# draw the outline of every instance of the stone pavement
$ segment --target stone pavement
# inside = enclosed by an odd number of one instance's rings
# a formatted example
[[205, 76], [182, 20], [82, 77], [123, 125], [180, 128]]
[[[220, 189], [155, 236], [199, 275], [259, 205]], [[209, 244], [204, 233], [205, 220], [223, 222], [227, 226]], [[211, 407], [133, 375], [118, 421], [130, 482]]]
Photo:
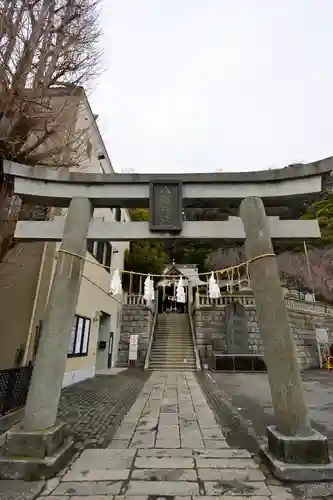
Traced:
[[91, 379], [86, 380], [62, 389], [58, 415], [58, 420], [65, 422], [68, 426], [71, 434], [74, 438], [77, 446], [82, 448], [91, 447], [103, 448], [108, 445], [122, 418], [133, 404], [149, 376], [149, 372], [143, 372], [139, 370], [131, 369], [125, 371], [121, 370], [113, 375], [98, 375]]
[[[266, 426], [274, 424], [274, 418], [267, 373], [237, 373], [213, 372], [207, 375], [206, 379], [213, 378], [215, 384], [205, 391], [213, 393], [223, 413], [222, 418], [227, 423], [228, 406], [230, 419], [237, 423], [226, 424], [230, 427], [238, 425], [238, 432], [232, 432], [231, 440], [236, 447], [240, 444], [240, 435], [247, 448], [254, 451], [256, 447], [252, 441], [261, 444], [266, 441]], [[313, 427], [328, 437], [330, 455], [333, 456], [333, 421], [332, 417], [333, 407], [333, 374], [323, 370], [310, 370], [302, 372], [302, 376], [306, 402], [309, 409], [309, 414]], [[309, 483], [293, 485], [293, 492], [297, 498], [333, 500], [333, 482], [325, 482], [323, 483]], [[202, 384], [207, 386], [207, 380]], [[227, 437], [229, 433], [228, 428]]]
[[[66, 422], [70, 432], [74, 437], [77, 448], [105, 448], [109, 443], [117, 429], [122, 419], [133, 403], [149, 377], [151, 373], [133, 369], [123, 371], [124, 369], [108, 371], [106, 376], [100, 376], [77, 383], [62, 390], [58, 416], [59, 420]], [[0, 480], [0, 500], [34, 500], [44, 486], [44, 481], [33, 482]], [[15, 423], [8, 421], [4, 431]], [[68, 496], [63, 499], [68, 500]]]
[[117, 500], [139, 500], [164, 498], [213, 499], [220, 497], [226, 500], [238, 500], [246, 498], [253, 500], [290, 500], [294, 498], [288, 490], [275, 481], [267, 481], [263, 472], [247, 450], [230, 448], [205, 399], [198, 384], [194, 373], [153, 372], [139, 396], [123, 420], [107, 449], [86, 449], [69, 469], [47, 483], [46, 487], [39, 498], [46, 500], [105, 500], [113, 498]]

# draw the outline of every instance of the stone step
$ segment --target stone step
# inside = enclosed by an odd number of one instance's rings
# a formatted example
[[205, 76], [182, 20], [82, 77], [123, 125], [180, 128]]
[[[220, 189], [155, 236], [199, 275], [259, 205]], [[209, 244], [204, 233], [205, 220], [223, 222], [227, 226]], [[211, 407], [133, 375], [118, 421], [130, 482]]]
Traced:
[[178, 336], [174, 335], [165, 334], [161, 335], [156, 335], [154, 336], [154, 340], [164, 341], [168, 340], [175, 341], [181, 341], [192, 342], [192, 337], [191, 337], [187, 335], [183, 335], [183, 334]]
[[161, 313], [157, 315], [157, 320], [159, 321], [161, 320], [174, 321], [178, 320], [183, 321], [188, 321], [188, 317], [187, 313], [183, 314], [169, 313]]
[[173, 332], [169, 330], [165, 330], [167, 331], [155, 331], [155, 335], [158, 337], [166, 337], [185, 338], [192, 338], [191, 334], [188, 332], [183, 332], [185, 331], [179, 332]]
[[160, 351], [165, 351], [166, 349], [170, 352], [180, 352], [178, 351], [187, 352], [193, 352], [193, 346], [177, 346], [173, 345], [165, 347], [166, 346], [153, 345], [152, 350], [151, 352]]
[[154, 344], [157, 343], [168, 345], [173, 344], [171, 343], [179, 344], [183, 344], [192, 345], [192, 339], [186, 338], [180, 338], [166, 337], [163, 337], [159, 338], [155, 338]]
[[196, 368], [195, 364], [189, 365], [190, 364], [182, 365], [170, 365], [158, 363], [154, 364], [149, 363], [149, 370], [195, 370]]
[[174, 327], [179, 328], [188, 329], [190, 325], [186, 323], [175, 323], [159, 322], [155, 324], [157, 328], [162, 327]]
[[176, 328], [173, 326], [169, 326], [171, 327], [157, 327], [155, 328], [155, 332], [169, 332], [175, 334], [188, 334], [192, 333], [186, 328]]
[[150, 361], [149, 366], [162, 365], [168, 365], [172, 366], [176, 365], [183, 366], [183, 365], [190, 366], [196, 366], [195, 360], [187, 360], [185, 363], [184, 360], [169, 360], [167, 359], [165, 360], [161, 358], [161, 359], [154, 360], [154, 359]]
[[156, 326], [155, 329], [157, 331], [171, 331], [179, 333], [180, 332], [190, 332], [189, 328], [185, 327], [179, 327], [175, 325], [158, 325], [160, 326]]
[[157, 352], [163, 352], [167, 351], [171, 353], [184, 352], [193, 352], [193, 347], [191, 346], [175, 346], [169, 347], [153, 346], [152, 350], [151, 351], [152, 353]]
[[192, 336], [187, 333], [173, 334], [175, 333], [165, 332], [155, 332], [155, 338], [163, 339], [166, 338], [177, 339], [192, 340]]
[[182, 350], [187, 351], [192, 350], [193, 352], [193, 345], [191, 344], [186, 345], [164, 344], [154, 344], [152, 347], [152, 351], [158, 350], [160, 351], [164, 351], [168, 350], [173, 351], [173, 350], [176, 351]]
[[166, 328], [167, 327], [173, 327], [181, 329], [181, 328], [185, 329], [189, 329], [189, 324], [182, 323], [184, 324], [178, 323], [168, 323], [162, 322], [164, 323], [157, 323], [156, 326], [157, 328], [162, 327]]
[[[177, 370], [184, 371], [188, 370], [192, 371], [196, 371], [196, 361], [193, 347], [193, 343], [189, 320], [187, 314], [158, 314], [157, 321], [155, 328], [154, 337], [149, 364], [149, 369], [162, 370]], [[184, 363], [184, 358], [187, 361]]]
[[193, 342], [192, 343], [192, 339], [180, 339], [166, 338], [162, 338], [160, 339], [155, 339], [155, 342], [154, 340], [153, 345], [159, 344], [160, 345], [170, 346], [171, 347], [173, 345], [183, 345], [192, 346]]
[[[188, 367], [184, 368], [183, 366], [182, 368], [178, 367], [173, 368], [171, 367], [152, 367], [147, 369], [150, 371], [156, 371], [175, 372], [193, 372], [197, 371], [196, 368]], [[188, 496], [185, 498], [189, 498]]]
[[174, 360], [166, 359], [160, 358], [162, 359], [152, 359], [149, 364], [149, 366], [154, 365], [173, 365], [171, 366], [178, 365], [191, 365], [195, 366], [195, 360], [193, 360], [187, 359], [186, 362], [182, 359], [178, 360]]
[[176, 353], [178, 354], [172, 353], [173, 354], [167, 353], [169, 354], [163, 353], [155, 353], [151, 355], [151, 360], [160, 359], [168, 359], [172, 360], [173, 359], [177, 360], [182, 359], [182, 360], [185, 359], [189, 360], [190, 359], [195, 359], [194, 354], [192, 353]]
[[148, 370], [163, 371], [167, 370], [182, 371], [196, 371], [196, 366], [181, 366], [175, 365], [177, 366], [161, 365], [156, 365], [152, 366], [149, 366]]
[[191, 346], [192, 348], [193, 344], [192, 339], [174, 338], [156, 338], [158, 339], [154, 339], [153, 345], [162, 345], [167, 347], [175, 345], [184, 346]]
[[167, 340], [158, 340], [154, 342], [153, 343], [153, 347], [155, 346], [159, 346], [167, 348], [176, 347], [186, 347], [191, 348], [193, 347], [193, 343], [194, 342], [171, 339]]

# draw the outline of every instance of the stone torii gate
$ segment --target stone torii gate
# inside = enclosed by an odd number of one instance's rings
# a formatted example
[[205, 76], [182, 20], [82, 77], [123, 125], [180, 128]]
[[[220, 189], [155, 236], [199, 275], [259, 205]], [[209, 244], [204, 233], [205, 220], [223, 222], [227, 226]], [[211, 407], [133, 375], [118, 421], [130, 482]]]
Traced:
[[[287, 480], [308, 481], [333, 479], [333, 469], [328, 453], [327, 438], [311, 428], [292, 336], [289, 326], [271, 239], [305, 239], [321, 237], [317, 221], [294, 220], [301, 212], [304, 203], [317, 199], [330, 178], [333, 167], [332, 158], [311, 164], [291, 166], [283, 169], [255, 172], [184, 175], [98, 174], [71, 173], [64, 169], [58, 170], [41, 167], [30, 167], [5, 161], [3, 166], [4, 174], [14, 177], [14, 192], [26, 203], [68, 208], [67, 218], [57, 217], [50, 221], [19, 221], [14, 238], [27, 241], [62, 241], [44, 321], [42, 335], [36, 359], [26, 405], [23, 421], [8, 432], [0, 465], [0, 476], [31, 479], [55, 473], [72, 452], [72, 441], [65, 438], [64, 426], [55, 425], [71, 329], [77, 303], [87, 239], [116, 241], [120, 240], [180, 238], [187, 240], [198, 239], [245, 240], [246, 258], [251, 261], [249, 268], [251, 285], [254, 295], [270, 385], [276, 425], [268, 428], [268, 445], [261, 448], [276, 477]], [[91, 219], [94, 207], [126, 208], [150, 207], [150, 222], [109, 223]], [[226, 210], [226, 220], [217, 222], [199, 221], [183, 221], [182, 210], [185, 206], [216, 207]]]

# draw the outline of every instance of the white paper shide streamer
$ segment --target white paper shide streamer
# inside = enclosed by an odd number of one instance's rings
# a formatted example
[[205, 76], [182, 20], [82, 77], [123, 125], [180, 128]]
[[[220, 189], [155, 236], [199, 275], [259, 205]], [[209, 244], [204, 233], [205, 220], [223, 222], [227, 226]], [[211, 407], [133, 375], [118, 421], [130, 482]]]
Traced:
[[183, 280], [181, 276], [177, 284], [176, 295], [176, 301], [179, 303], [185, 303], [186, 301], [185, 291], [184, 289]]
[[148, 275], [144, 283], [144, 298], [146, 302], [150, 302], [154, 300], [155, 294], [154, 287], [154, 283], [150, 276], [151, 275]]
[[214, 274], [212, 271], [208, 284], [208, 289], [209, 297], [212, 299], [216, 299], [220, 298], [221, 295], [219, 287], [214, 276]]
[[122, 284], [120, 274], [118, 269], [117, 268], [114, 272], [111, 282], [110, 287], [110, 292], [113, 296], [114, 295], [122, 294], [123, 290], [122, 289]]

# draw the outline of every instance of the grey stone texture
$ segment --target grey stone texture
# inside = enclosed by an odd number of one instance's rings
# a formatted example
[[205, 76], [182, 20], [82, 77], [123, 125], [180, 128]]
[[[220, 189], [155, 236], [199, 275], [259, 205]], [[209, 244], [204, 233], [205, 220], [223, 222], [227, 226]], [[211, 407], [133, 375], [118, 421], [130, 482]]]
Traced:
[[86, 239], [92, 212], [92, 206], [88, 198], [73, 198], [69, 206], [66, 218], [62, 242], [59, 251], [49, 298], [43, 323], [43, 327], [29, 389], [24, 413], [23, 424], [25, 431], [39, 431], [53, 426], [56, 421], [59, 402], [66, 363], [70, 336], [77, 304], [86, 248]]
[[[274, 253], [264, 206], [262, 200], [257, 197], [250, 197], [243, 200], [240, 206], [240, 215], [243, 221], [246, 236], [245, 247], [245, 254], [248, 261], [252, 260], [249, 266], [249, 273], [257, 310], [260, 333], [264, 344], [265, 356], [277, 429], [287, 436], [311, 436], [312, 432], [306, 404], [291, 330], [289, 326], [285, 302], [283, 297], [276, 257]], [[271, 256], [258, 259], [258, 255], [267, 255]]]
[[[139, 396], [123, 420], [114, 438], [107, 449], [86, 449], [65, 473], [54, 482], [49, 482], [40, 499], [57, 500], [77, 500], [85, 498], [93, 500], [145, 500], [169, 497], [176, 499], [210, 498], [237, 499], [249, 498], [265, 500], [292, 500], [286, 489], [278, 485], [281, 495], [274, 494], [265, 476], [246, 449], [230, 449], [204, 397], [193, 373], [185, 372], [153, 372]], [[158, 448], [156, 436], [168, 428], [179, 433], [178, 447], [170, 448]], [[220, 448], [210, 449], [204, 446], [204, 434], [213, 434], [219, 432]], [[143, 446], [132, 447], [137, 435], [144, 439]], [[200, 447], [195, 447], [198, 435], [201, 439]], [[189, 443], [194, 434], [193, 443]], [[146, 443], [146, 436], [150, 436]]]
[[233, 302], [226, 306], [225, 316], [226, 324], [227, 346], [228, 353], [233, 354], [246, 354], [249, 352], [248, 329], [248, 321], [246, 312], [244, 307], [242, 304]]
[[40, 494], [42, 490], [44, 485], [44, 481], [30, 482], [22, 481], [2, 480], [0, 483], [0, 500], [33, 500]]
[[152, 312], [148, 307], [140, 305], [129, 305], [123, 304], [122, 310], [120, 338], [118, 348], [117, 366], [128, 366], [129, 344], [131, 335], [135, 334], [139, 335], [137, 366], [143, 366], [144, 364], [147, 351], [149, 344], [149, 338], [150, 328], [152, 321]]
[[[68, 461], [73, 453], [73, 448], [67, 434], [74, 438], [75, 447], [81, 449], [86, 446], [103, 448], [108, 445], [122, 418], [126, 413], [149, 377], [150, 373], [136, 370], [127, 370], [114, 376], [98, 376], [63, 389], [61, 396], [58, 417], [59, 426], [50, 429], [44, 433], [32, 432], [28, 433], [24, 430], [25, 447], [39, 462], [34, 464], [31, 460], [23, 461], [15, 465], [11, 458], [12, 454], [22, 456], [22, 437], [19, 424], [7, 433], [2, 452], [5, 456], [0, 458], [0, 478], [16, 478], [35, 479], [44, 476], [48, 477], [53, 475], [61, 469]], [[45, 456], [55, 451], [61, 440], [65, 443], [69, 441], [71, 446], [64, 447], [64, 454], [55, 460], [46, 459], [47, 465], [43, 462]]]
[[[287, 308], [288, 318], [296, 349], [297, 360], [299, 365], [302, 370], [318, 367], [318, 359], [316, 339], [316, 328], [325, 328], [328, 330], [330, 343], [333, 343], [333, 309], [327, 307], [327, 312], [324, 311], [322, 304], [307, 304], [287, 297], [285, 300]], [[228, 353], [227, 333], [226, 329], [225, 314], [226, 306], [222, 305], [205, 305], [200, 308], [195, 310], [193, 318], [198, 348], [200, 353], [202, 362], [207, 363], [211, 354], [215, 352]], [[245, 312], [247, 316], [247, 323], [248, 327], [247, 331], [248, 347], [249, 352], [255, 354], [263, 354], [263, 346], [260, 333], [254, 300], [252, 299], [253, 304], [245, 305]], [[244, 297], [239, 293], [234, 293], [234, 299], [242, 301]]]
[[307, 464], [328, 464], [330, 461], [327, 443], [327, 438], [318, 432], [314, 430], [312, 436], [308, 437], [297, 436], [297, 437], [284, 436], [273, 426], [269, 426], [267, 429], [268, 445], [270, 452], [278, 459], [286, 463]]
[[65, 422], [78, 447], [101, 448], [108, 446], [120, 422], [135, 400], [151, 373], [130, 369], [113, 376], [99, 375], [63, 389], [61, 396], [58, 414], [58, 422]]

